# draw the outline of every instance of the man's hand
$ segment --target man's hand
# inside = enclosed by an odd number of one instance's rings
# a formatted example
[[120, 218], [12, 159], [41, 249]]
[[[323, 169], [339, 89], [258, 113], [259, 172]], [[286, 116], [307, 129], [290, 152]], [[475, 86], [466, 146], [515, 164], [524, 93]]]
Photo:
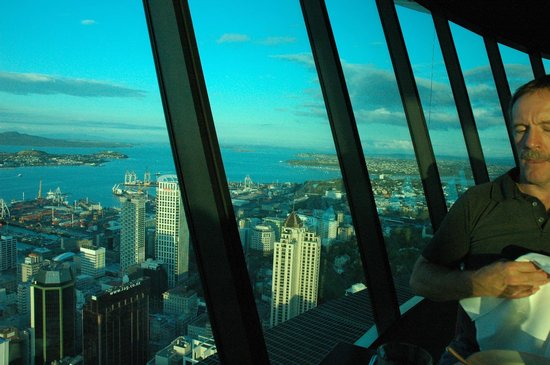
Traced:
[[513, 299], [527, 297], [537, 292], [541, 286], [550, 282], [548, 274], [531, 262], [521, 262], [511, 261], [509, 262], [497, 262], [482, 268], [474, 272], [471, 277], [473, 296], [489, 296]]

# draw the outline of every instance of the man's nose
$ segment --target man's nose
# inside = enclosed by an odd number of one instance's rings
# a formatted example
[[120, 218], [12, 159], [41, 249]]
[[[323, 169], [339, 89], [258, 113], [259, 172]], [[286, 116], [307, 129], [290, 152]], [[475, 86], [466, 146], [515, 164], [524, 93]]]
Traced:
[[534, 149], [540, 146], [540, 134], [536, 129], [532, 128], [528, 128], [524, 135], [524, 145], [530, 149]]

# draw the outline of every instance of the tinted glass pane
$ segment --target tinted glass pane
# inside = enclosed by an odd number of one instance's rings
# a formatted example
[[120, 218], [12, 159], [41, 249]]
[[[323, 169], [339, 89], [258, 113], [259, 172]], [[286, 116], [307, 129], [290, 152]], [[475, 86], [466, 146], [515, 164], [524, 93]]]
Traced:
[[504, 65], [507, 77], [510, 87], [512, 93], [521, 85], [529, 81], [534, 77], [528, 54], [502, 44], [499, 44], [499, 48]]
[[514, 165], [513, 155], [495, 85], [483, 39], [478, 35], [453, 23], [450, 23], [451, 29], [473, 110], [490, 178], [495, 178], [510, 168]]
[[408, 280], [413, 264], [427, 240], [423, 233], [431, 231], [425, 200], [407, 124], [375, 2], [371, 1], [346, 1], [346, 7], [337, 1], [327, 1], [327, 6], [355, 116], [373, 187], [374, 194], [390, 262], [396, 285], [402, 291], [407, 292]]
[[[230, 3], [210, 1], [191, 1], [190, 6], [218, 138], [234, 207], [260, 318], [265, 329], [271, 358], [273, 362], [312, 363], [319, 361], [330, 348], [310, 339], [328, 323], [318, 323], [314, 313], [322, 308], [334, 311], [345, 295], [365, 288], [363, 274], [350, 214], [321, 93], [299, 3], [294, 1], [260, 2], [239, 1]], [[353, 329], [349, 328], [335, 334], [332, 340], [336, 341]], [[361, 319], [363, 327], [359, 332], [367, 331], [369, 317]]]
[[[31, 312], [41, 315], [42, 310], [59, 313], [63, 308], [63, 318], [48, 327], [49, 345], [64, 349], [63, 357], [82, 354], [90, 364], [96, 361], [87, 354], [109, 354], [109, 360], [102, 358], [103, 363], [143, 363], [158, 355], [165, 357], [176, 345], [195, 349], [182, 356], [195, 360], [216, 352], [204, 304], [204, 298], [191, 248], [169, 143], [142, 2], [130, 0], [82, 2], [62, 1], [51, 3], [24, 1], [0, 5], [0, 52], [6, 56], [0, 59], [0, 210], [3, 216], [0, 231], [0, 328], [16, 327], [18, 337], [24, 339], [32, 325], [39, 333], [44, 324], [31, 320]], [[61, 266], [68, 266], [72, 273], [70, 285], [59, 295], [31, 296], [30, 288], [46, 267], [52, 270], [45, 277], [55, 277]], [[132, 338], [131, 346], [119, 345]], [[40, 297], [46, 302], [39, 307]]]
[[413, 8], [398, 6], [397, 10], [405, 40], [411, 61], [432, 143], [447, 200], [447, 205], [451, 206], [461, 193], [474, 184], [463, 135], [442, 54], [431, 15], [427, 10], [417, 6]]

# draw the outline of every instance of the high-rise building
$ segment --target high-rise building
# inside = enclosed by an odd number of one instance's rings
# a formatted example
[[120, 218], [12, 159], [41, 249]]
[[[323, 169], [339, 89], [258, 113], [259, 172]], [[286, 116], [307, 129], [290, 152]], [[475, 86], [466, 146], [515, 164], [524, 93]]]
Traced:
[[97, 278], [105, 275], [105, 260], [106, 250], [102, 247], [98, 247], [90, 245], [82, 245], [80, 248], [80, 254], [81, 274], [89, 275], [95, 278]]
[[93, 295], [83, 308], [83, 352], [84, 364], [103, 365], [118, 364], [139, 365], [146, 364], [148, 360], [149, 324], [148, 312], [149, 296], [149, 278], [140, 278], [96, 295]]
[[41, 256], [35, 253], [30, 253], [25, 257], [24, 262], [20, 264], [19, 279], [21, 283], [24, 283], [32, 279], [32, 278], [39, 270], [43, 264], [43, 260]]
[[323, 246], [329, 246], [337, 237], [339, 223], [336, 218], [336, 215], [333, 208], [329, 207], [328, 209], [324, 211], [319, 222], [318, 233], [320, 237]]
[[157, 180], [158, 184], [156, 192], [156, 236], [155, 255], [157, 260], [163, 261], [167, 271], [168, 281], [169, 287], [174, 287], [187, 277], [189, 262], [189, 233], [186, 220], [180, 191], [176, 175], [163, 175]]
[[272, 286], [271, 313], [271, 326], [275, 326], [316, 306], [317, 302], [321, 246], [320, 240], [315, 233], [306, 231], [302, 222], [294, 211], [288, 217], [283, 226], [280, 241], [276, 242], [274, 248]]
[[75, 356], [75, 342], [76, 300], [73, 275], [67, 264], [51, 264], [40, 269], [33, 279], [30, 291], [31, 297], [31, 326], [34, 336], [34, 348], [35, 364], [49, 364], [54, 361], [62, 359], [67, 356]]
[[0, 364], [9, 364], [9, 354], [10, 356], [9, 348], [9, 344], [10, 340], [6, 339], [0, 338]]
[[121, 272], [125, 272], [128, 267], [145, 261], [145, 208], [146, 198], [144, 194], [140, 192], [129, 194], [128, 192], [120, 197], [121, 205], [120, 223], [121, 227], [120, 234], [120, 266]]
[[[4, 328], [0, 328], [0, 365], [8, 364], [13, 365], [26, 364], [30, 364], [31, 362], [29, 358], [30, 351], [29, 346], [29, 330], [20, 330], [14, 327], [6, 327]], [[7, 354], [8, 361], [4, 362]]]
[[18, 274], [19, 282], [17, 288], [17, 297], [18, 313], [25, 316], [26, 325], [28, 325], [30, 309], [31, 304], [30, 301], [30, 290], [31, 282], [33, 278], [44, 264], [43, 257], [35, 253], [30, 253], [25, 257], [24, 262], [19, 265], [19, 270]]
[[249, 235], [250, 248], [254, 250], [259, 251], [266, 255], [272, 252], [273, 250], [275, 239], [275, 232], [271, 226], [260, 224], [262, 225], [257, 225], [252, 229], [250, 230]]
[[13, 236], [5, 235], [0, 235], [0, 272], [11, 269], [16, 267], [16, 240]]

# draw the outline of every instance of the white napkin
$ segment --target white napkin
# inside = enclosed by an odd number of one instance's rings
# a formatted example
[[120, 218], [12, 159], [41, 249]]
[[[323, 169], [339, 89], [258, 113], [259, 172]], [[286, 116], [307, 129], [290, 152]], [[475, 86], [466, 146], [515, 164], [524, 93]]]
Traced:
[[[531, 353], [550, 358], [550, 283], [541, 287], [537, 293], [528, 297], [519, 299], [509, 299], [490, 297], [478, 297], [462, 299], [460, 303], [466, 312], [475, 323], [477, 334], [477, 340], [482, 351], [493, 349], [508, 349]], [[545, 255], [530, 253], [520, 257], [515, 261], [532, 261], [539, 267], [550, 274], [550, 257]]]

